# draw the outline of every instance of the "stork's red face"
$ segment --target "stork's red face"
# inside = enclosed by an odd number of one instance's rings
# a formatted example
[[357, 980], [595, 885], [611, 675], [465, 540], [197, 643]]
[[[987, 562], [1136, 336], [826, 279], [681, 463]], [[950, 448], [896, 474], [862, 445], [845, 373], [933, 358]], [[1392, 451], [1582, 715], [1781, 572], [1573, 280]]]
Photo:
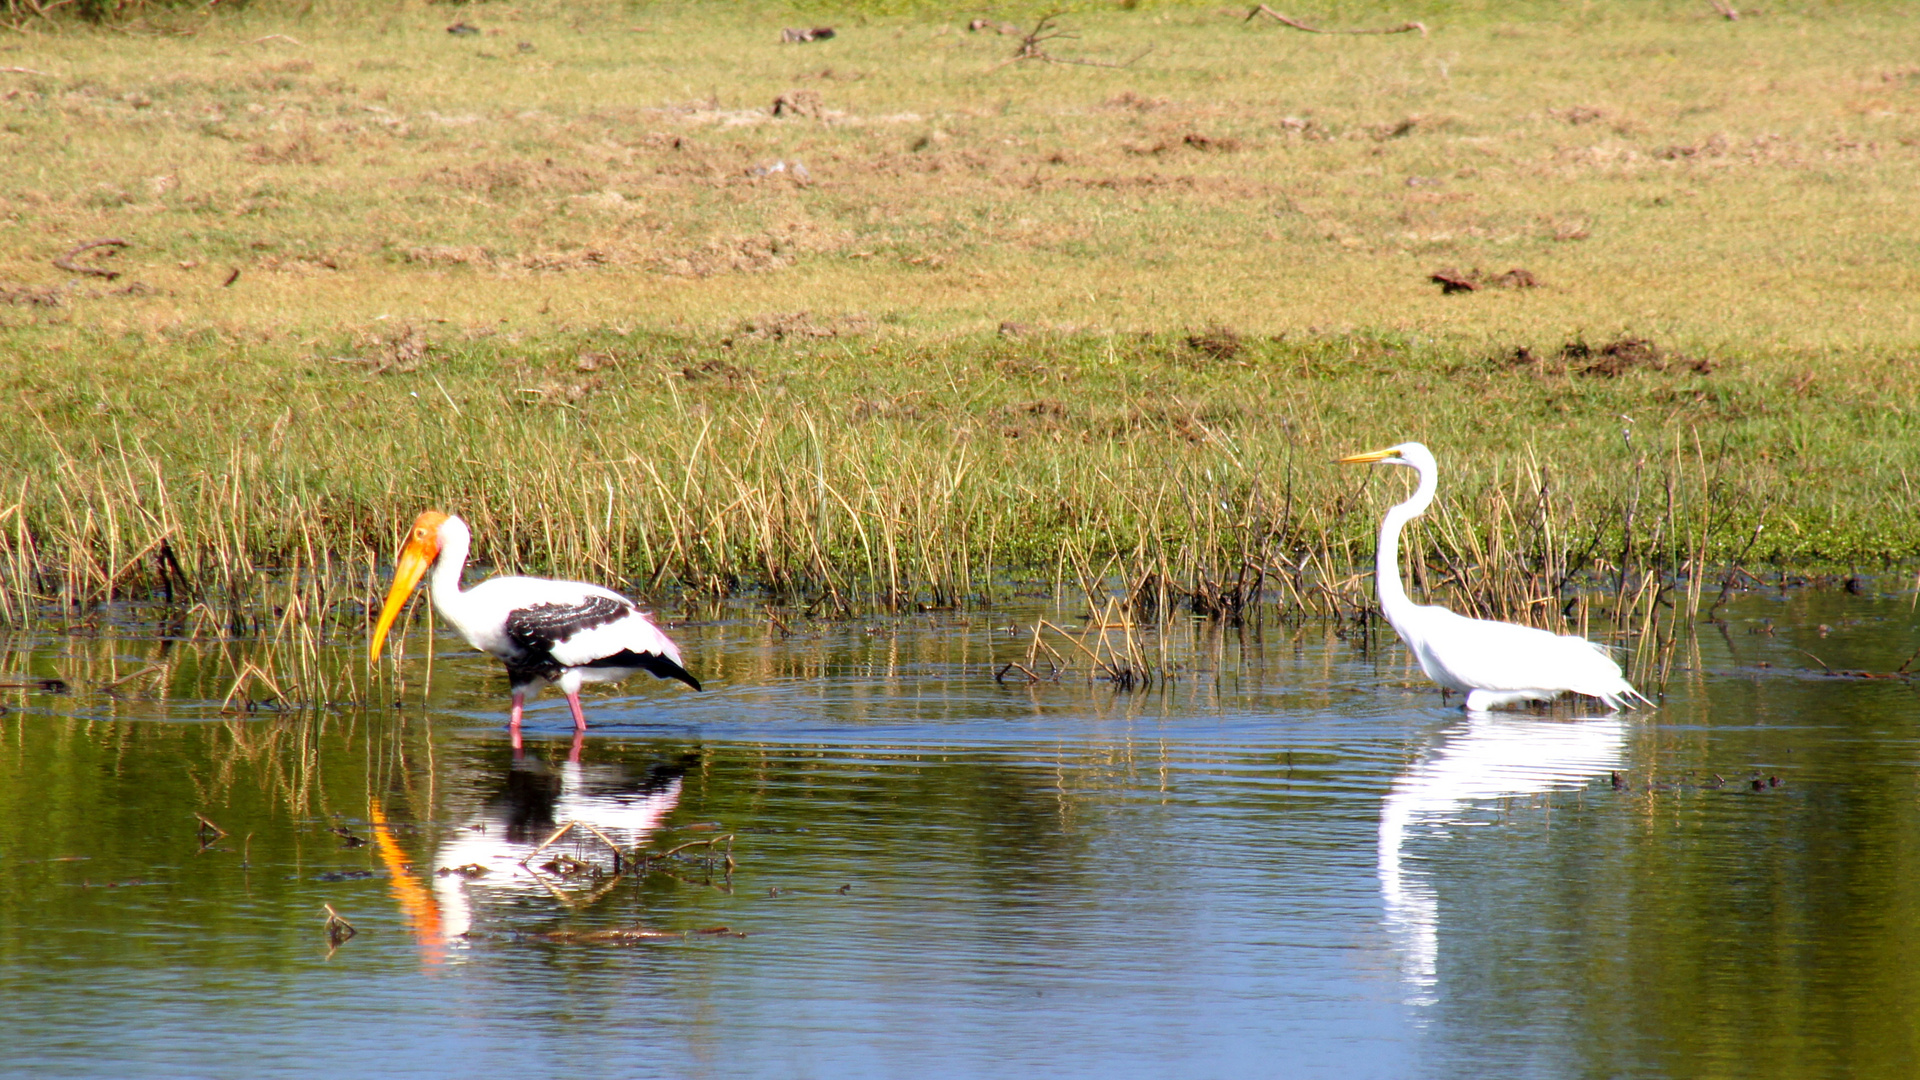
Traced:
[[437, 510], [428, 510], [418, 516], [396, 562], [395, 575], [373, 635], [370, 651], [370, 661], [377, 662], [388, 631], [421, 579], [437, 558], [441, 549], [440, 529], [449, 516]]

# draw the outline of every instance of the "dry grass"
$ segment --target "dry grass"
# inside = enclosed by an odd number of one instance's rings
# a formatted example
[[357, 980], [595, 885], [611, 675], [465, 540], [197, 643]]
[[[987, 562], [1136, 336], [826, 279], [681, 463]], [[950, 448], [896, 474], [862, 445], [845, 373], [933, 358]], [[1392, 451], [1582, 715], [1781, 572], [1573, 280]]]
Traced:
[[[859, 312], [916, 335], [990, 330], [1004, 321], [1111, 333], [1219, 324], [1257, 333], [1345, 328], [1425, 334], [1489, 345], [1643, 333], [1688, 349], [1842, 350], [1909, 345], [1918, 330], [1913, 246], [1920, 220], [1905, 184], [1920, 157], [1914, 76], [1897, 11], [1787, 7], [1732, 24], [1691, 3], [1508, 15], [1424, 12], [1430, 36], [1318, 37], [1196, 6], [1072, 14], [1055, 54], [1115, 62], [1152, 49], [1126, 68], [1005, 62], [1019, 39], [940, 18], [849, 16], [832, 41], [782, 45], [783, 8], [657, 4], [634, 9], [536, 3], [511, 7], [354, 7], [173, 22], [190, 36], [44, 34], [14, 39], [20, 66], [50, 74], [2, 76], [0, 163], [13, 228], [0, 235], [0, 280], [34, 288], [62, 283], [50, 260], [74, 241], [127, 237], [120, 282], [85, 281], [53, 318], [127, 334], [214, 330], [246, 340], [291, 341], [386, 317], [539, 334], [582, 324], [712, 331], [765, 311]], [[1425, 279], [1447, 266], [1528, 269], [1541, 288], [1447, 297]], [[456, 19], [483, 33], [449, 35]]]

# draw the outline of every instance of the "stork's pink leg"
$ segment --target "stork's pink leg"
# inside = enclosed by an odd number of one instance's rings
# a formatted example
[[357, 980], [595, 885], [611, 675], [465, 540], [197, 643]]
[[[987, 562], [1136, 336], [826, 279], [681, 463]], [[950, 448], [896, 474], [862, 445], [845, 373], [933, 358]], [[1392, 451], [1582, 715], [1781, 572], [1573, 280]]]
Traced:
[[521, 725], [524, 703], [524, 692], [515, 692], [512, 696], [512, 703], [510, 713], [510, 735], [512, 747], [515, 751], [522, 751]]
[[587, 728], [577, 691], [567, 691], [567, 698], [575, 723], [575, 732], [584, 732]]
[[584, 737], [584, 731], [576, 730], [569, 751], [568, 762], [574, 764], [580, 763]]

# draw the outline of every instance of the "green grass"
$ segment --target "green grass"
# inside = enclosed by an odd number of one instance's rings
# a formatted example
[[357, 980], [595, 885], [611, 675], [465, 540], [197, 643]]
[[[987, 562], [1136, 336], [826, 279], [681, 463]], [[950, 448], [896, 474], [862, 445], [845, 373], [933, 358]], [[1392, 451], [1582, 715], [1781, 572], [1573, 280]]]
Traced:
[[[1428, 36], [1315, 36], [1193, 5], [1065, 14], [1052, 55], [1128, 67], [1008, 61], [1019, 42], [949, 14], [743, 5], [536, 3], [158, 15], [126, 32], [37, 23], [8, 40], [0, 86], [0, 420], [0, 527], [16, 589], [79, 598], [158, 587], [153, 546], [164, 536], [195, 580], [239, 583], [252, 566], [368, 567], [427, 503], [468, 515], [491, 562], [660, 587], [957, 601], [1014, 572], [1073, 579], [1158, 572], [1191, 590], [1254, 567], [1328, 582], [1365, 559], [1384, 493], [1328, 463], [1337, 454], [1420, 437], [1445, 467], [1434, 564], [1686, 568], [1735, 559], [1880, 567], [1920, 556], [1912, 487], [1920, 471], [1920, 214], [1910, 193], [1920, 154], [1920, 74], [1900, 47], [1912, 18], [1895, 6], [1789, 5], [1729, 24], [1702, 4], [1303, 6], [1288, 13], [1331, 26], [1425, 20]], [[1542, 285], [1443, 296], [1429, 273], [1525, 267]], [[1651, 339], [1659, 358], [1610, 378], [1563, 347]], [[76, 242], [127, 238], [111, 282], [52, 266]], [[782, 46], [779, 27], [827, 21], [842, 31], [833, 41]], [[811, 116], [774, 118], [773, 99], [800, 91]]]

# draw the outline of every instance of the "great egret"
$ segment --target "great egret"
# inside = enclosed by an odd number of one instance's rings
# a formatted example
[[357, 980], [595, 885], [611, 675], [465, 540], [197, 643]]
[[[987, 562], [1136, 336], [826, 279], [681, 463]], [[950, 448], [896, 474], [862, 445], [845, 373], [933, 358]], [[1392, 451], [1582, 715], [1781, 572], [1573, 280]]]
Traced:
[[390, 627], [429, 566], [433, 571], [429, 592], [435, 608], [471, 645], [504, 661], [512, 688], [510, 729], [517, 746], [525, 698], [556, 682], [567, 697], [577, 732], [586, 727], [577, 692], [584, 683], [617, 682], [639, 671], [681, 681], [699, 691], [701, 683], [682, 666], [679, 650], [632, 601], [610, 590], [586, 583], [514, 576], [492, 578], [464, 591], [459, 585], [471, 543], [470, 529], [461, 518], [430, 509], [416, 519], [396, 565], [395, 576], [374, 632], [369, 658], [377, 662]]
[[1376, 561], [1376, 585], [1380, 606], [1390, 624], [1416, 657], [1424, 673], [1440, 687], [1466, 693], [1465, 708], [1478, 711], [1532, 701], [1547, 701], [1567, 692], [1596, 697], [1614, 711], [1638, 701], [1652, 703], [1626, 682], [1617, 663], [1599, 646], [1575, 635], [1560, 635], [1516, 624], [1466, 617], [1440, 606], [1412, 604], [1400, 581], [1397, 556], [1399, 536], [1404, 525], [1427, 510], [1435, 494], [1438, 466], [1430, 450], [1416, 441], [1340, 459], [1343, 464], [1388, 464], [1412, 467], [1420, 479], [1412, 498], [1389, 509], [1381, 524]]

